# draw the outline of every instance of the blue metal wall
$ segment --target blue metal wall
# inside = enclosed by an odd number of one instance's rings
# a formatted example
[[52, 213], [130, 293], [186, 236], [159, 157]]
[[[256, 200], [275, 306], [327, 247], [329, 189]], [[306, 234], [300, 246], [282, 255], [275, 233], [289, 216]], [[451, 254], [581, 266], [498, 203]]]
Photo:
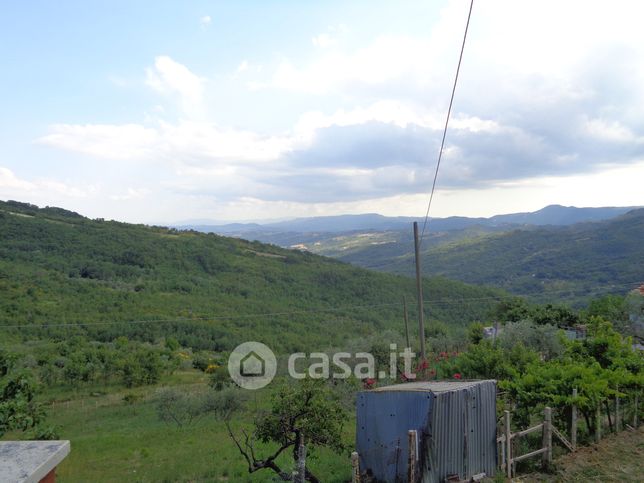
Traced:
[[417, 429], [419, 438], [429, 430], [430, 409], [434, 396], [428, 392], [409, 392], [393, 391], [389, 392], [367, 391], [358, 394], [357, 403], [357, 451], [360, 457], [360, 468], [369, 470], [378, 480], [388, 482], [406, 481], [408, 452], [408, 430]]
[[464, 480], [481, 473], [493, 477], [496, 467], [496, 381], [452, 381], [402, 384], [359, 393], [357, 400], [357, 427], [356, 444], [360, 459], [361, 470], [367, 470], [379, 481], [389, 482], [406, 481], [408, 451], [407, 432], [411, 429], [418, 430], [421, 479], [422, 483], [441, 482], [448, 476], [457, 475]]

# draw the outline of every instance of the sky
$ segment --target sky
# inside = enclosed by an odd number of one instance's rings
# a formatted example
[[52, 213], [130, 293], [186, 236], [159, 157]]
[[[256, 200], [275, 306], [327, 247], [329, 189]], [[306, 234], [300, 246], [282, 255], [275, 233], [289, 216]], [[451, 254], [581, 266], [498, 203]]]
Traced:
[[[67, 208], [90, 217], [141, 223], [174, 223], [190, 220], [244, 221], [355, 213], [415, 216], [425, 215], [470, 0], [436, 1], [329, 0], [311, 1], [58, 1], [5, 2], [0, 17], [0, 198]], [[482, 216], [540, 209], [549, 204], [584, 206], [644, 206], [644, 3], [636, 1], [475, 0], [431, 216]]]

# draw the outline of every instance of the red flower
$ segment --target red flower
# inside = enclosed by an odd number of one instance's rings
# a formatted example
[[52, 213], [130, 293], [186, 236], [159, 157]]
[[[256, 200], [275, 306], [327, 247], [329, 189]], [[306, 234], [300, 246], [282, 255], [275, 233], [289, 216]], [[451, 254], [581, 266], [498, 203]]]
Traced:
[[461, 379], [462, 377], [460, 373], [455, 373], [453, 376], [454, 379]]
[[376, 380], [372, 378], [368, 378], [364, 380], [363, 384], [365, 389], [369, 389], [371, 388], [375, 385], [376, 381]]

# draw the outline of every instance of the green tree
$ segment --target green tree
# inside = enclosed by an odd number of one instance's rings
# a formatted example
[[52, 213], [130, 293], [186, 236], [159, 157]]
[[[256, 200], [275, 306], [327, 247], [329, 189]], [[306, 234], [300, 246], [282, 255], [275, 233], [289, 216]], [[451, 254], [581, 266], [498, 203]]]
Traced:
[[525, 371], [528, 365], [539, 360], [537, 353], [519, 343], [509, 349], [505, 349], [499, 346], [495, 346], [488, 340], [483, 340], [478, 344], [470, 346], [469, 350], [459, 355], [450, 367], [446, 369], [450, 374], [459, 373], [466, 378], [479, 378], [505, 380], [517, 377]]
[[[291, 476], [278, 465], [277, 460], [280, 455], [290, 449], [296, 462], [298, 442], [302, 436], [305, 445], [311, 448], [318, 447], [327, 447], [337, 452], [343, 451], [342, 430], [347, 416], [337, 395], [322, 380], [306, 379], [294, 384], [283, 384], [272, 397], [270, 411], [260, 416], [256, 421], [254, 430], [250, 434], [242, 430], [241, 435], [235, 434], [228, 420], [226, 424], [230, 435], [247, 464], [249, 473], [269, 468], [286, 481]], [[266, 458], [257, 458], [254, 443], [256, 439], [265, 443], [273, 443], [277, 448]], [[316, 482], [320, 481], [307, 467], [305, 476], [307, 481]]]
[[167, 387], [158, 390], [155, 399], [155, 406], [159, 419], [168, 423], [174, 423], [180, 428], [186, 427], [191, 425], [200, 419], [209, 412], [215, 411], [216, 405], [214, 401], [215, 396], [211, 391], [194, 393], [185, 391], [184, 389], [171, 387]]
[[43, 418], [44, 414], [42, 406], [35, 401], [36, 387], [34, 380], [22, 372], [13, 372], [13, 358], [0, 350], [0, 436], [11, 430], [18, 430], [25, 431], [38, 425]]
[[473, 344], [477, 344], [483, 339], [484, 335], [484, 327], [482, 323], [478, 322], [473, 322], [468, 328], [468, 337], [469, 341]]

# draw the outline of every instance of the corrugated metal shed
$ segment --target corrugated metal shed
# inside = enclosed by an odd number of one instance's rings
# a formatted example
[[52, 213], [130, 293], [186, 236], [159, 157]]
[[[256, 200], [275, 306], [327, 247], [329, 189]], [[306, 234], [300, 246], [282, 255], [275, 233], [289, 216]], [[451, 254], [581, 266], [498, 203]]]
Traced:
[[361, 469], [368, 472], [377, 481], [391, 482], [406, 481], [408, 451], [407, 432], [411, 429], [418, 430], [419, 446], [418, 452], [421, 478], [422, 483], [441, 482], [454, 474], [465, 480], [482, 473], [492, 477], [496, 472], [496, 380], [481, 381], [452, 381], [416, 382], [384, 387], [359, 393], [357, 400], [357, 433], [356, 440]]

